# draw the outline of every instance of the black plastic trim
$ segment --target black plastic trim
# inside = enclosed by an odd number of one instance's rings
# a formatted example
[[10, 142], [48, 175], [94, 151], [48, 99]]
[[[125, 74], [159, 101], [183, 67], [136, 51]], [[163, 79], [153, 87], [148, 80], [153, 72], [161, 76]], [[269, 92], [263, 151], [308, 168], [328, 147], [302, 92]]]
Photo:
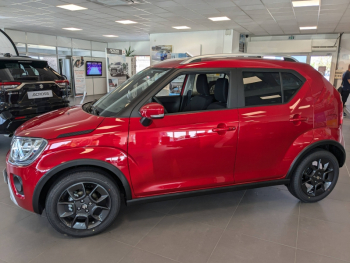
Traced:
[[90, 133], [94, 131], [94, 129], [89, 129], [91, 130], [86, 130], [74, 132], [62, 134], [58, 135], [57, 138], [60, 138], [73, 136], [86, 134]]
[[4, 31], [0, 29], [0, 32], [4, 34], [9, 40], [13, 46], [16, 52], [16, 55], [19, 56], [19, 53], [17, 48], [15, 44], [12, 40]]
[[260, 182], [251, 183], [228, 186], [216, 188], [184, 192], [171, 194], [167, 194], [148, 197], [139, 198], [130, 200], [127, 200], [127, 205], [141, 204], [144, 203], [162, 201], [181, 198], [195, 196], [212, 194], [226, 192], [255, 188], [271, 186], [288, 184], [290, 180], [288, 179], [278, 179], [280, 180], [275, 180]]
[[59, 165], [48, 171], [45, 175], [41, 177], [36, 186], [34, 190], [32, 201], [33, 209], [35, 213], [41, 214], [44, 208], [40, 206], [40, 195], [46, 183], [54, 176], [58, 173], [66, 169], [79, 166], [92, 166], [104, 168], [116, 175], [121, 182], [124, 188], [127, 200], [132, 198], [131, 189], [127, 179], [121, 171], [116, 167], [106, 162], [98, 160], [92, 159], [80, 159], [78, 160], [70, 161]]
[[302, 150], [294, 160], [291, 165], [287, 174], [286, 179], [290, 178], [295, 170], [298, 164], [306, 155], [309, 152], [316, 148], [328, 145], [332, 145], [338, 148], [343, 153], [343, 157], [340, 163], [339, 162], [339, 167], [341, 167], [344, 165], [346, 158], [346, 152], [344, 148], [339, 142], [332, 140], [323, 140], [309, 145]]

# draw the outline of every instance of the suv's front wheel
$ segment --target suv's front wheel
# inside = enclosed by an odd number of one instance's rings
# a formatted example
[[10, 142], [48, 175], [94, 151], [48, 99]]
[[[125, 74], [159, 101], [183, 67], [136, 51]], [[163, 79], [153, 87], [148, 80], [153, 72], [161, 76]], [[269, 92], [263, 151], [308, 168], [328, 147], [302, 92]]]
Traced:
[[327, 151], [320, 149], [308, 155], [298, 166], [294, 173], [288, 186], [289, 191], [297, 198], [304, 202], [316, 202], [321, 200], [330, 194], [334, 188], [337, 182], [339, 174], [339, 165], [337, 160], [335, 156], [331, 153]]
[[71, 236], [80, 237], [84, 237], [94, 235], [99, 233], [106, 229], [115, 219], [120, 209], [120, 193], [118, 188], [108, 177], [103, 171], [96, 170], [89, 168], [82, 169], [69, 172], [61, 179], [54, 184], [49, 191], [46, 201], [46, 211], [47, 217], [52, 226], [60, 232]]

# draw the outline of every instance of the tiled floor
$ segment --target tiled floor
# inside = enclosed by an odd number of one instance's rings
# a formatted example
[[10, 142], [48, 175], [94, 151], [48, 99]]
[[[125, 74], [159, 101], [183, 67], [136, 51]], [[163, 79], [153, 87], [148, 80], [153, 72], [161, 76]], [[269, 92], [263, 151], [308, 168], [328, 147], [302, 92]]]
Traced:
[[[91, 238], [77, 239], [58, 234], [48, 223], [46, 218], [23, 210], [14, 206], [9, 199], [7, 186], [1, 179], [0, 186], [0, 263], [48, 262], [52, 263], [59, 262], [111, 262], [156, 263], [185, 262], [196, 263], [214, 262], [247, 263], [251, 262], [268, 263], [333, 263], [350, 262], [350, 178], [348, 169], [350, 162], [350, 157], [345, 165], [340, 171], [340, 178], [336, 187], [331, 195], [319, 203], [309, 204], [302, 204], [290, 194], [284, 186], [264, 188], [154, 203], [130, 207], [123, 207], [119, 216], [113, 225], [104, 233]], [[0, 137], [0, 170], [5, 167], [5, 154], [9, 148], [10, 138]], [[345, 142], [350, 145], [350, 119], [345, 119], [344, 130]]]

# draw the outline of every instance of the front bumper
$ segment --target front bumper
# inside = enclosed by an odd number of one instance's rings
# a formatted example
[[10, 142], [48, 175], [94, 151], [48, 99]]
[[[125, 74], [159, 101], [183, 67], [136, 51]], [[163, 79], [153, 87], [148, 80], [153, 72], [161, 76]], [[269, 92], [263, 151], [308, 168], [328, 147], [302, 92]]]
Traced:
[[14, 193], [12, 188], [11, 183], [9, 180], [9, 179], [6, 169], [3, 170], [3, 175], [5, 183], [9, 184], [8, 185], [9, 190], [10, 194], [10, 198], [13, 203], [18, 206], [18, 204], [15, 198]]

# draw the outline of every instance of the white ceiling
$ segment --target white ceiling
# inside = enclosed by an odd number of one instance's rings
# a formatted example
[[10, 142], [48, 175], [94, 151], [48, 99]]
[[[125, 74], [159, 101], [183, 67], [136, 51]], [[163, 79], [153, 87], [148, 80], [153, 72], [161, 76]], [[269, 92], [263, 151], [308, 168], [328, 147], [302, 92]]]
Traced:
[[[350, 0], [321, 0], [320, 7], [303, 7], [293, 8], [291, 0], [146, 0], [146, 3], [127, 6], [121, 6], [107, 7], [85, 0], [0, 0], [0, 28], [5, 28], [31, 32], [86, 39], [107, 42], [126, 41], [149, 40], [149, 33], [165, 33], [183, 31], [193, 31], [227, 29], [233, 29], [238, 32], [256, 35], [277, 35], [306, 34], [344, 32], [350, 32]], [[89, 9], [78, 11], [71, 11], [55, 7], [59, 5], [69, 4], [76, 4]], [[213, 22], [207, 18], [225, 16], [229, 17], [231, 21]], [[137, 24], [124, 25], [116, 23], [115, 20], [132, 20], [138, 22]], [[314, 26], [318, 26], [317, 30], [300, 31], [299, 26]], [[66, 27], [76, 27], [84, 30], [74, 32], [62, 30]], [[178, 30], [171, 28], [175, 26], [190, 26], [191, 30]], [[119, 35], [119, 38], [106, 38], [101, 35]]]

